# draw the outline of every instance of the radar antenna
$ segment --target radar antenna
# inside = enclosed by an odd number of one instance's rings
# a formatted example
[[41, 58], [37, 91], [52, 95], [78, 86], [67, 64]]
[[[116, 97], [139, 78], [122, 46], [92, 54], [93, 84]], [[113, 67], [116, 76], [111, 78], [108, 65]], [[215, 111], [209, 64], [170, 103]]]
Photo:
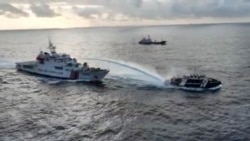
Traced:
[[56, 53], [56, 46], [54, 46], [50, 39], [51, 38], [48, 38], [49, 46], [48, 47], [51, 52], [52, 53]]

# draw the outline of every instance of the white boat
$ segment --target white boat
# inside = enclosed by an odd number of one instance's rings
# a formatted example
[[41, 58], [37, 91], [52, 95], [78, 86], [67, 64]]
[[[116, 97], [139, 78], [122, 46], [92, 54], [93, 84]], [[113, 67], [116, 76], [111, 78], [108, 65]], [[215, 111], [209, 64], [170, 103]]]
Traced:
[[17, 62], [16, 64], [16, 68], [17, 70], [40, 75], [57, 78], [73, 80], [82, 81], [101, 81], [109, 72], [109, 70], [105, 69], [91, 67], [90, 68], [86, 62], [82, 64], [78, 63], [76, 59], [67, 54], [58, 54], [56, 51], [56, 47], [49, 40], [49, 45], [50, 53], [45, 52], [41, 51], [39, 55], [37, 57], [35, 61], [21, 62]]

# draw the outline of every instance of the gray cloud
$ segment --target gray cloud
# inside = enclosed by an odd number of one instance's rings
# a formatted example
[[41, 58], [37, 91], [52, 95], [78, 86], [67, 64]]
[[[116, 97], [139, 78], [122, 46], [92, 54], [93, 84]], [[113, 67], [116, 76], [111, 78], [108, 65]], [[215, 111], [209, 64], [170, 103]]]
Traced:
[[86, 18], [92, 19], [96, 19], [102, 15], [105, 11], [102, 7], [84, 7], [84, 8], [76, 6], [73, 6], [72, 9], [74, 12], [75, 13], [79, 16]]
[[[144, 1], [140, 8], [133, 6], [135, 5], [129, 5], [128, 0], [127, 3], [123, 3], [122, 6], [116, 5], [113, 7], [108, 7], [116, 12], [120, 12], [130, 17], [135, 17], [145, 19], [158, 19], [181, 18], [193, 18], [214, 17], [218, 18], [237, 17], [245, 17], [250, 16], [250, 5], [249, 1], [244, 0], [201, 0], [171, 0], [167, 1], [159, 0], [154, 0], [150, 1]], [[111, 5], [106, 5], [109, 6]]]
[[161, 20], [191, 18], [205, 18], [209, 17], [216, 18], [235, 18], [246, 17], [250, 16], [250, 0], [70, 0], [65, 1], [69, 4], [80, 5], [80, 4], [85, 5], [98, 5], [100, 8], [76, 10], [77, 15], [87, 18], [92, 18], [91, 15], [95, 14], [99, 15], [102, 13], [109, 13], [108, 19], [112, 19], [119, 14], [121, 14], [127, 17], [132, 20], [135, 19], [144, 19]]
[[21, 16], [25, 17], [29, 16], [29, 14], [22, 10], [15, 7], [10, 4], [6, 3], [0, 3], [0, 15], [5, 15], [12, 18], [17, 17], [21, 17]]
[[[122, 15], [127, 18], [131, 20], [136, 19], [145, 19], [160, 20], [194, 18], [205, 18], [209, 17], [216, 18], [242, 18], [250, 16], [250, 0], [54, 0], [32, 0], [32, 4], [29, 9], [39, 17], [52, 17], [60, 15], [50, 8], [50, 4], [58, 2], [65, 2], [67, 5], [72, 7], [72, 11], [77, 15], [89, 19], [100, 19], [97, 17], [102, 17], [104, 13], [107, 20], [113, 19], [116, 20], [117, 15]], [[26, 3], [30, 1], [24, 0], [0, 0], [5, 2]], [[95, 5], [95, 7], [83, 7], [80, 5]], [[18, 12], [20, 15], [28, 15], [21, 12], [23, 12], [22, 10]], [[41, 1], [45, 4], [40, 4]], [[60, 9], [63, 9], [60, 4]]]
[[73, 0], [73, 1], [69, 3], [73, 3], [77, 5], [81, 4], [84, 5], [95, 5], [98, 7], [92, 7], [80, 8], [76, 6], [75, 6], [72, 8], [75, 13], [77, 13], [77, 15], [86, 18], [91, 18], [95, 17], [93, 15], [97, 16], [98, 17], [103, 17], [103, 14], [106, 14], [105, 18], [108, 20], [123, 20], [121, 21], [127, 20], [126, 16], [132, 18], [130, 19], [137, 17], [138, 13], [137, 12], [143, 5], [143, 0], [119, 0], [121, 1], [115, 0], [107, 0], [109, 1], [101, 0], [91, 0], [93, 1], [88, 0], [76, 1], [78, 0]]
[[59, 16], [60, 14], [55, 12], [55, 11], [51, 9], [51, 7], [47, 4], [32, 4], [30, 7], [31, 11], [38, 17], [52, 17]]
[[171, 13], [172, 11], [173, 16], [181, 17], [185, 16], [201, 18], [199, 17], [218, 17], [222, 18], [233, 17], [245, 17], [250, 15], [250, 5], [249, 0], [248, 1], [244, 0], [208, 0], [204, 1], [194, 0], [185, 0], [177, 0], [172, 4], [172, 8]]

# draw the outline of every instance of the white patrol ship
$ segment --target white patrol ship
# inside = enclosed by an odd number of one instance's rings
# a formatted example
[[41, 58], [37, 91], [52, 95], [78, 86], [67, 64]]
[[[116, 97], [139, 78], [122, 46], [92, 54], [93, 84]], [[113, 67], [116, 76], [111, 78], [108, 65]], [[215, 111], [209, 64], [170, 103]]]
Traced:
[[91, 67], [90, 68], [86, 62], [82, 64], [78, 63], [76, 59], [70, 57], [70, 55], [64, 54], [58, 54], [55, 49], [57, 48], [49, 41], [49, 48], [51, 53], [43, 52], [41, 51], [39, 55], [37, 56], [36, 61], [20, 62], [16, 63], [16, 68], [17, 70], [35, 74], [51, 77], [57, 78], [74, 80], [79, 81], [100, 81], [110, 72], [108, 71], [110, 70]]

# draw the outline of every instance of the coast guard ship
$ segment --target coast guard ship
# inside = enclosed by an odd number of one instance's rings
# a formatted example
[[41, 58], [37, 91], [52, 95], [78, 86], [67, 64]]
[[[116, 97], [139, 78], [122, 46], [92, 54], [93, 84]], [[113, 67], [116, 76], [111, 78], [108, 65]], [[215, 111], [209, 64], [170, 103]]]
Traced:
[[50, 53], [45, 52], [41, 51], [39, 55], [37, 56], [35, 61], [21, 62], [17, 62], [16, 64], [16, 68], [17, 70], [26, 72], [34, 74], [40, 75], [57, 78], [73, 80], [80, 81], [101, 81], [109, 72], [109, 70], [105, 69], [91, 67], [90, 68], [86, 62], [82, 64], [77, 62], [77, 60], [73, 58], [71, 58], [71, 56], [67, 54], [58, 54], [56, 51], [56, 47], [52, 44], [50, 40], [49, 41], [49, 45]]

